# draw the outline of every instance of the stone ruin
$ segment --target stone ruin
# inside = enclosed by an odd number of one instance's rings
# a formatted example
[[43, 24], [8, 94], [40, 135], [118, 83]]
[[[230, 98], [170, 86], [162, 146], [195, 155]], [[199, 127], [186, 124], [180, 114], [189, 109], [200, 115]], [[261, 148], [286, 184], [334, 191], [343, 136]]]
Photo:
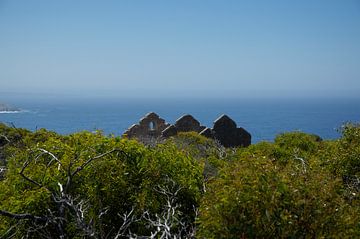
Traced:
[[180, 132], [196, 132], [203, 136], [217, 140], [221, 144], [225, 147], [248, 147], [251, 143], [251, 135], [243, 128], [238, 128], [235, 122], [231, 118], [226, 115], [223, 115], [214, 121], [213, 129], [201, 125], [192, 115], [185, 115], [176, 120], [175, 124], [171, 125], [167, 123], [155, 113], [151, 112], [141, 119], [139, 123], [132, 125], [129, 129], [125, 131], [124, 136], [131, 138], [135, 138], [146, 143], [150, 139], [168, 138], [175, 135]]
[[142, 140], [152, 138], [158, 138], [162, 135], [162, 131], [169, 126], [169, 124], [165, 122], [165, 120], [159, 117], [156, 113], [152, 112], [146, 115], [140, 120], [138, 124], [134, 124], [128, 129], [124, 132], [124, 135], [129, 138], [136, 138], [140, 140]]
[[161, 136], [165, 138], [176, 135], [179, 132], [191, 132], [191, 131], [200, 133], [200, 132], [206, 128], [205, 126], [201, 126], [199, 121], [196, 120], [193, 116], [189, 115], [185, 115], [176, 120], [175, 124], [169, 126], [163, 131]]
[[212, 129], [207, 128], [200, 132], [200, 135], [218, 140], [224, 147], [240, 147], [238, 146], [245, 147], [251, 145], [251, 135], [244, 129], [242, 127], [238, 128], [235, 122], [231, 118], [226, 115], [222, 115], [222, 116], [215, 120], [214, 124]]

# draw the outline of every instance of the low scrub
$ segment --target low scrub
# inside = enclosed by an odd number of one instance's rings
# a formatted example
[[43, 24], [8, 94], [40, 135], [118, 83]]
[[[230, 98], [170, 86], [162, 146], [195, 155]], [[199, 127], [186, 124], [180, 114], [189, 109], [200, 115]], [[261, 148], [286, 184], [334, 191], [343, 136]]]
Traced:
[[91, 133], [86, 131], [64, 136], [43, 129], [33, 132], [0, 124], [0, 165], [2, 170], [0, 180], [0, 238], [147, 238], [360, 238], [360, 202], [359, 198], [360, 184], [360, 125], [348, 124], [341, 128], [342, 138], [330, 141], [322, 140], [317, 136], [298, 132], [285, 133], [277, 136], [273, 142], [261, 142], [246, 148], [225, 148], [213, 141], [193, 133], [185, 133], [151, 146], [146, 146], [136, 141], [113, 136], [105, 136], [100, 132]]

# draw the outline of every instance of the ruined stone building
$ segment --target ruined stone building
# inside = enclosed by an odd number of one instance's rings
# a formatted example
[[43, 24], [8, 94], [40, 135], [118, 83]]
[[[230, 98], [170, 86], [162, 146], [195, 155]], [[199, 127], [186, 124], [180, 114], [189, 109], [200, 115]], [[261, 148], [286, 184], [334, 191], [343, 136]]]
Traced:
[[246, 130], [242, 128], [238, 128], [235, 122], [231, 118], [226, 115], [222, 115], [222, 116], [215, 120], [214, 123], [213, 128], [207, 128], [200, 132], [200, 135], [218, 140], [223, 146], [228, 147], [240, 147], [238, 146], [245, 147], [251, 145], [251, 135]]
[[162, 133], [162, 137], [168, 138], [168, 137], [176, 135], [179, 132], [197, 132], [199, 133], [206, 128], [205, 126], [201, 126], [199, 121], [196, 120], [193, 116], [189, 115], [185, 115], [176, 120], [175, 124], [173, 125], [168, 126]]
[[161, 136], [163, 130], [169, 126], [169, 124], [165, 122], [165, 120], [159, 117], [156, 113], [152, 112], [151, 112], [147, 114], [138, 122], [140, 123], [132, 125], [129, 129], [127, 129], [124, 133], [124, 135], [129, 138], [136, 138], [142, 140], [142, 139], [153, 138], [157, 138]]
[[155, 113], [151, 112], [141, 119], [139, 123], [131, 126], [123, 135], [129, 138], [136, 138], [141, 141], [146, 141], [150, 139], [167, 138], [175, 135], [180, 132], [189, 132], [191, 131], [196, 132], [203, 136], [217, 140], [225, 147], [248, 147], [251, 143], [251, 135], [243, 128], [238, 128], [235, 122], [231, 118], [226, 115], [223, 115], [214, 121], [213, 129], [201, 125], [192, 115], [185, 115], [176, 120], [175, 124], [171, 125], [167, 123]]

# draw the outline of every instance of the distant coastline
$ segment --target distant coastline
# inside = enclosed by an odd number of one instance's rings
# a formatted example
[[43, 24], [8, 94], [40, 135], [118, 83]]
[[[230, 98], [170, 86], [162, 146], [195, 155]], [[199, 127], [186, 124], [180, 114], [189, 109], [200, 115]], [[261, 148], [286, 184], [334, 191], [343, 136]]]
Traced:
[[21, 111], [22, 110], [16, 107], [11, 106], [3, 103], [0, 103], [0, 113], [16, 113]]

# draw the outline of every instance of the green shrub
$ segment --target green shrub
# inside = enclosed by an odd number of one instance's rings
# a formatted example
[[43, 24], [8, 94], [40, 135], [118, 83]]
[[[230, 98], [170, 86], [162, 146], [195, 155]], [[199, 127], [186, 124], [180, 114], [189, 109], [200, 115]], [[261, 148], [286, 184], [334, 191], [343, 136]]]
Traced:
[[[212, 140], [193, 132], [183, 133], [150, 147], [135, 141], [112, 136], [106, 137], [100, 132], [91, 133], [86, 131], [64, 136], [42, 129], [32, 132], [22, 129], [16, 129], [0, 124], [0, 134], [7, 138], [1, 137], [0, 156], [7, 169], [4, 178], [0, 179], [0, 209], [14, 213], [29, 213], [33, 215], [49, 217], [55, 220], [45, 225], [28, 220], [18, 220], [0, 215], [0, 237], [29, 238], [60, 237], [59, 224], [68, 238], [113, 238], [124, 223], [124, 215], [132, 219], [123, 231], [122, 238], [138, 235], [148, 235], [170, 230], [172, 237], [183, 238], [192, 234], [198, 208], [196, 238], [360, 238], [359, 166], [360, 158], [360, 125], [348, 124], [342, 128], [343, 137], [338, 140], [322, 141], [317, 136], [298, 132], [285, 133], [276, 137], [275, 142], [261, 142], [246, 148], [226, 149]], [[67, 206], [60, 210], [61, 200], [82, 207], [83, 217], [79, 222], [79, 214], [76, 208]]]
[[349, 205], [343, 197], [341, 192], [342, 184], [341, 179], [335, 178], [328, 172], [319, 167], [319, 162], [313, 162], [306, 166], [299, 162], [293, 161], [288, 163], [286, 167], [279, 167], [276, 162], [266, 157], [248, 157], [239, 159], [223, 168], [218, 178], [214, 179], [208, 186], [207, 191], [201, 202], [197, 236], [201, 238], [315, 238], [329, 237], [340, 238], [358, 237], [360, 232], [358, 221], [360, 213], [358, 207]]
[[[151, 215], [160, 214], [167, 202], [167, 196], [158, 192], [158, 188], [165, 188], [175, 185], [179, 189], [176, 200], [177, 209], [187, 224], [191, 224], [195, 217], [194, 207], [197, 207], [200, 196], [200, 189], [203, 185], [202, 176], [203, 169], [200, 163], [189, 155], [179, 150], [174, 144], [159, 145], [153, 148], [147, 147], [133, 140], [129, 140], [112, 137], [104, 137], [100, 132], [94, 133], [82, 132], [66, 136], [53, 135], [44, 132], [30, 134], [30, 138], [42, 139], [32, 141], [24, 148], [14, 147], [17, 151], [8, 161], [8, 168], [5, 179], [0, 182], [0, 209], [16, 213], [30, 213], [34, 215], [59, 218], [65, 217], [58, 222], [64, 223], [64, 229], [68, 237], [82, 236], [81, 225], [77, 224], [75, 211], [66, 208], [66, 213], [62, 214], [54, 197], [58, 200], [67, 200], [71, 195], [71, 200], [78, 203], [82, 202], [87, 208], [84, 221], [91, 223], [93, 229], [99, 237], [114, 237], [123, 222], [122, 215], [127, 213], [134, 209], [134, 216], [140, 219], [144, 211], [148, 211]], [[142, 221], [131, 225], [131, 232], [149, 236], [151, 231]], [[1, 217], [0, 236], [13, 225], [17, 224], [16, 220]], [[29, 221], [25, 221], [15, 229], [20, 237], [26, 234], [33, 225]], [[59, 236], [54, 225], [49, 224], [47, 232], [53, 237]], [[28, 165], [22, 173], [28, 178], [42, 185], [41, 187], [31, 182], [19, 174], [24, 165]], [[70, 175], [78, 169], [82, 169], [72, 177], [70, 187], [66, 187]], [[30, 235], [34, 237], [41, 237], [41, 231], [34, 230]], [[56, 156], [59, 161], [55, 160], [51, 155], [44, 150]], [[88, 159], [96, 158], [87, 165]], [[64, 198], [63, 194], [68, 196]]]

